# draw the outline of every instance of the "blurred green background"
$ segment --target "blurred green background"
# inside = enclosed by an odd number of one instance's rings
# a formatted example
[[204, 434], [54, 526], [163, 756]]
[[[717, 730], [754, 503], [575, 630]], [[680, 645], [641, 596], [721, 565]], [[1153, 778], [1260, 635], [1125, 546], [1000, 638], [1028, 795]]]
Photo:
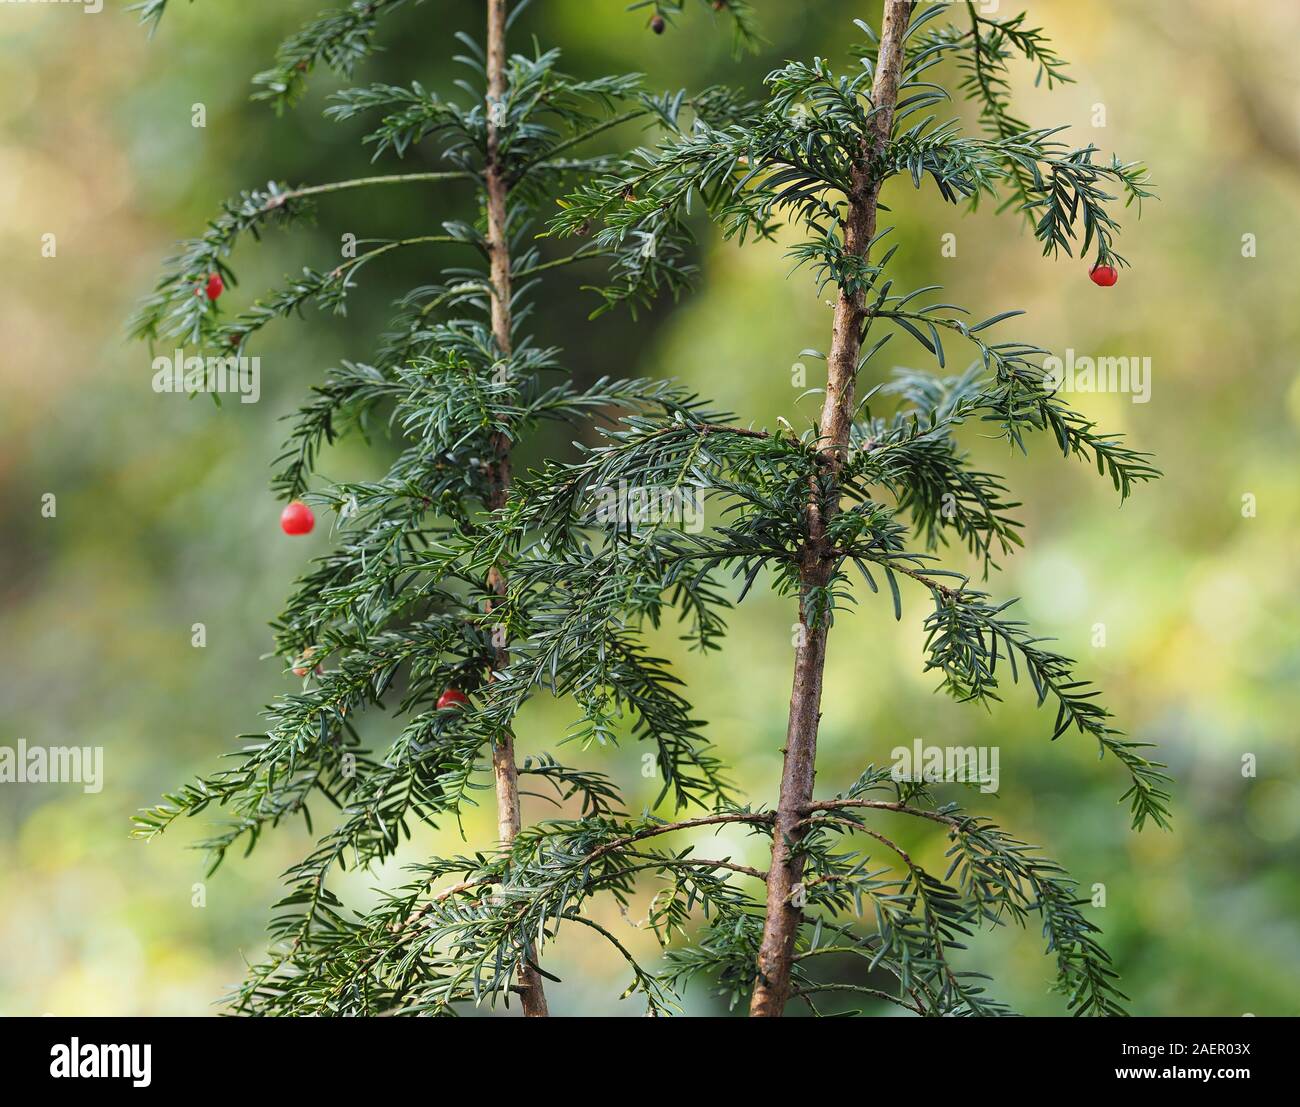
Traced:
[[[1079, 261], [1047, 261], [1014, 218], [963, 214], [899, 183], [890, 189], [903, 284], [939, 283], [978, 315], [1026, 309], [1004, 332], [1059, 350], [1153, 358], [1153, 399], [1080, 395], [1077, 405], [1156, 454], [1167, 476], [1124, 505], [1095, 474], [1042, 448], [1030, 459], [1000, 459], [1023, 506], [1028, 548], [991, 584], [1095, 677], [1125, 731], [1157, 744], [1177, 779], [1174, 831], [1129, 832], [1120, 773], [1077, 734], [1049, 744], [1051, 720], [1020, 687], [992, 712], [948, 703], [920, 671], [923, 595], [907, 591], [902, 624], [875, 598], [837, 624], [830, 652], [819, 783], [827, 796], [910, 740], [1001, 746], [1002, 795], [963, 798], [1061, 859], [1086, 889], [1105, 884], [1106, 906], [1094, 909], [1138, 1014], [1296, 1014], [1300, 1008], [1300, 623], [1297, 619], [1300, 285], [1300, 120], [1291, 65], [1300, 11], [1290, 0], [1002, 3], [1002, 15], [1027, 5], [1070, 61], [1077, 82], [1049, 95], [1023, 81], [1021, 113], [1035, 125], [1071, 123], [1077, 140], [1149, 162], [1161, 198], [1127, 226], [1121, 249], [1135, 265], [1110, 292], [1092, 287]], [[198, 231], [224, 197], [274, 178], [313, 184], [366, 170], [358, 129], [322, 120], [326, 78], [285, 118], [248, 101], [249, 78], [322, 0], [176, 3], [152, 42], [119, 6], [91, 16], [70, 5], [0, 5], [0, 515], [0, 743], [104, 746], [106, 786], [93, 796], [72, 785], [0, 786], [0, 1014], [203, 1014], [260, 951], [280, 872], [305, 850], [302, 828], [285, 828], [208, 880], [196, 908], [198, 819], [147, 845], [128, 840], [129, 814], [216, 761], [258, 723], [259, 706], [297, 683], [270, 657], [267, 625], [307, 558], [328, 548], [328, 526], [306, 540], [284, 540], [267, 483], [287, 412], [331, 364], [368, 358], [395, 296], [438, 259], [408, 256], [384, 272], [368, 268], [346, 319], [312, 313], [263, 336], [263, 401], [214, 405], [150, 391], [150, 351], [123, 341], [123, 322], [177, 239]], [[703, 236], [703, 290], [634, 323], [623, 314], [582, 323], [593, 302], [567, 277], [542, 294], [534, 322], [539, 341], [563, 346], [576, 374], [671, 374], [760, 424], [812, 415], [790, 378], [800, 349], [827, 346], [831, 312], [773, 245], [739, 250]], [[854, 16], [878, 17], [878, 2], [757, 3], [769, 46], [738, 63], [701, 6], [659, 39], [618, 0], [541, 0], [517, 30], [563, 46], [572, 71], [643, 70], [655, 88], [757, 80], [785, 57], [844, 57]], [[663, 638], [746, 795], [774, 803], [791, 669], [792, 603], [755, 594], [734, 615], [728, 650], [703, 660]], [[316, 226], [238, 253], [234, 308], [290, 273], [336, 259], [340, 234], [422, 233], [456, 211], [450, 194], [416, 188], [327, 198]], [[456, 28], [477, 30], [482, 4], [433, 0], [385, 23], [386, 52], [359, 76], [447, 88]], [[564, 937], [546, 966], [566, 981], [547, 990], [558, 1013], [640, 1014], [639, 1004], [617, 1002], [626, 970], [583, 935]], [[979, 943], [997, 994], [1025, 1013], [1061, 1014], [1038, 933], [1000, 933]], [[634, 748], [567, 753], [626, 782], [633, 806], [651, 799]], [[520, 729], [521, 754], [557, 749], [568, 713], [539, 703]], [[352, 441], [324, 458], [327, 476], [376, 474], [383, 455]], [[651, 947], [637, 914], [608, 907], [609, 925], [639, 950]], [[468, 849], [450, 832], [417, 835], [412, 852]], [[354, 898], [395, 877], [393, 869], [341, 879]], [[489, 842], [493, 817], [483, 808], [466, 822], [471, 847]], [[933, 864], [943, 843], [925, 835], [907, 841]], [[946, 232], [958, 234], [957, 258], [940, 255]], [[690, 1012], [718, 1011], [706, 995], [691, 997]], [[43, 494], [57, 495], [57, 517], [41, 517]], [[45, 233], [57, 235], [57, 258], [41, 257]], [[191, 105], [202, 102], [208, 126], [191, 127]], [[207, 647], [190, 646], [197, 622], [207, 625]], [[1257, 236], [1257, 257], [1243, 257], [1244, 234]]]

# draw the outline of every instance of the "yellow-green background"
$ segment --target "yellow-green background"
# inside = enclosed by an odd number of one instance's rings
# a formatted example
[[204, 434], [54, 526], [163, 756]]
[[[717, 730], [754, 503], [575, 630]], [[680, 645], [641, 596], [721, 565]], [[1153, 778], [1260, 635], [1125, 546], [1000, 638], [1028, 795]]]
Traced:
[[[911, 739], [1001, 747], [1002, 795], [968, 801], [1061, 858], [1087, 889], [1104, 883], [1108, 905], [1095, 911], [1138, 1014], [1296, 1014], [1300, 1003], [1300, 817], [1297, 434], [1300, 129], [1292, 67], [1300, 10], [1287, 1], [1029, 2], [1033, 18], [1053, 34], [1079, 82], [1049, 96], [1024, 82], [1021, 109], [1034, 124], [1072, 123], [1078, 140], [1149, 162], [1161, 199], [1127, 224], [1122, 248], [1135, 265], [1110, 292], [1092, 287], [1079, 261], [1047, 262], [1015, 219], [965, 215], [899, 183], [890, 189], [904, 284], [939, 283], [976, 313], [1027, 310], [1003, 331], [1053, 348], [1154, 359], [1153, 401], [1081, 396], [1080, 407], [1157, 454], [1167, 477], [1124, 505], [1096, 475], [1043, 447], [1028, 460], [997, 456], [1024, 505], [1028, 548], [992, 583], [1099, 682], [1124, 729], [1158, 745], [1177, 779], [1175, 830], [1129, 833], [1119, 772], [1076, 733], [1049, 744], [1051, 718], [1017, 688], [993, 712], [948, 703], [919, 670], [924, 596], [909, 590], [901, 626], [877, 598], [838, 623], [830, 650], [819, 784], [825, 795]], [[119, 6], [91, 16], [70, 5], [0, 5], [0, 706], [0, 742], [105, 747], [106, 787], [93, 797], [70, 785], [0, 786], [0, 1014], [203, 1014], [260, 948], [278, 875], [306, 846], [300, 828], [286, 828], [207, 882], [205, 908], [190, 906], [201, 858], [184, 847], [204, 829], [192, 822], [148, 846], [127, 839], [129, 813], [218, 760], [271, 697], [296, 683], [270, 658], [267, 624], [309, 556], [328, 548], [328, 525], [304, 541], [281, 536], [266, 479], [285, 427], [278, 420], [339, 358], [367, 359], [391, 297], [438, 264], [431, 254], [365, 276], [346, 321], [314, 313], [266, 332], [262, 403], [221, 406], [151, 392], [148, 350], [124, 342], [122, 322], [177, 238], [197, 231], [225, 196], [275, 177], [308, 184], [364, 171], [359, 132], [321, 119], [327, 78], [287, 117], [248, 101], [248, 79], [321, 0], [250, 4], [178, 1], [151, 42]], [[705, 237], [702, 291], [637, 323], [616, 315], [581, 330], [589, 303], [566, 276], [540, 300], [535, 328], [585, 379], [599, 373], [675, 375], [760, 424], [811, 414], [789, 380], [800, 349], [827, 345], [831, 313], [773, 245], [738, 250]], [[616, 0], [539, 0], [526, 26], [564, 49], [572, 70], [640, 69], [659, 87], [757, 78], [787, 56], [844, 58], [854, 16], [877, 17], [878, 3], [757, 3], [770, 47], [737, 64], [702, 6], [661, 39]], [[728, 649], [703, 661], [662, 638], [744, 791], [758, 804], [775, 800], [791, 662], [792, 604], [759, 594], [737, 611]], [[331, 265], [341, 234], [425, 233], [456, 208], [450, 193], [417, 189], [326, 201], [318, 225], [239, 252], [234, 307], [305, 264]], [[447, 87], [453, 29], [477, 25], [481, 3], [429, 0], [386, 24], [387, 53], [361, 75]], [[547, 964], [567, 981], [550, 989], [556, 1011], [639, 1014], [639, 1004], [616, 1002], [627, 973], [584, 935], [563, 938]], [[998, 994], [1026, 1013], [1061, 1013], [1035, 931], [980, 943]], [[539, 703], [521, 726], [520, 752], [557, 751], [568, 713]], [[574, 755], [628, 783], [634, 805], [647, 799], [637, 748]], [[468, 842], [419, 834], [411, 855], [486, 845], [493, 822], [486, 808], [467, 820]], [[324, 459], [328, 476], [375, 474], [384, 458], [354, 442]], [[611, 904], [605, 920], [634, 948], [648, 949], [642, 901], [624, 919]], [[343, 879], [357, 902], [394, 872]], [[897, 342], [874, 371], [921, 355]], [[958, 258], [941, 258], [940, 235], [958, 233]], [[57, 234], [58, 258], [40, 257], [44, 233]], [[207, 648], [190, 647], [193, 623], [207, 624]], [[41, 518], [40, 497], [57, 494], [57, 518]], [[194, 103], [207, 104], [207, 129], [190, 126]], [[933, 864], [939, 841], [908, 839]], [[1257, 235], [1258, 257], [1242, 257], [1242, 235]], [[1257, 517], [1242, 517], [1243, 495], [1257, 497]], [[1244, 755], [1258, 759], [1258, 777], [1242, 777]]]

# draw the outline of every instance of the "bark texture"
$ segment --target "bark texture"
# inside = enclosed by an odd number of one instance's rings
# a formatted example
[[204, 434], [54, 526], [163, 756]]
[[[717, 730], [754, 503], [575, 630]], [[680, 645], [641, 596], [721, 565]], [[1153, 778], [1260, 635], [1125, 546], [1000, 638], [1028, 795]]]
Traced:
[[[772, 863], [767, 883], [766, 916], [750, 1010], [754, 1017], [780, 1017], [789, 998], [796, 939], [803, 914], [798, 904], [803, 864], [797, 849], [814, 792], [816, 752], [828, 628], [824, 620], [817, 626], [809, 625], [807, 595], [827, 585], [834, 571], [834, 558], [825, 541], [826, 512], [835, 510], [834, 476], [847, 445], [853, 415], [855, 383], [865, 311], [863, 294], [841, 290], [835, 308], [826, 393], [820, 423], [820, 443], [829, 458], [830, 495], [815, 489], [808, 506], [809, 534], [801, 561], [800, 631], [797, 646], [782, 777], [774, 830]], [[880, 180], [872, 168], [876, 151], [889, 139], [901, 75], [904, 39], [914, 4], [909, 0], [885, 0], [879, 56], [871, 96], [874, 113], [864, 139], [862, 164], [855, 172], [844, 221], [844, 248], [865, 259], [876, 230]]]
[[[492, 292], [491, 325], [495, 343], [502, 357], [508, 357], [512, 349], [512, 283], [508, 228], [508, 206], [509, 184], [499, 160], [497, 105], [504, 103], [507, 0], [487, 0], [487, 46], [488, 114], [486, 179], [487, 205], [487, 234]], [[500, 845], [510, 847], [521, 827], [518, 776], [513, 737], [507, 730], [494, 742], [492, 751]], [[509, 439], [499, 434], [494, 441], [494, 456], [490, 464], [491, 493], [488, 506], [498, 510], [506, 501], [512, 474]], [[541, 1017], [549, 1015], [540, 973], [527, 967], [520, 973], [519, 986], [525, 1017]], [[509, 665], [509, 646], [503, 626], [493, 630], [494, 672]], [[499, 567], [492, 568], [487, 582], [494, 595], [503, 596], [506, 590], [506, 578]]]

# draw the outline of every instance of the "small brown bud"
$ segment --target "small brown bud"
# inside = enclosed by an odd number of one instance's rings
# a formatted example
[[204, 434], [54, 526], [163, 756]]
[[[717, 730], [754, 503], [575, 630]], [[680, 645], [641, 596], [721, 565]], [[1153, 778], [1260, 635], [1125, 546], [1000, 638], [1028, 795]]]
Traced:
[[311, 659], [317, 652], [317, 647], [309, 646], [304, 651], [300, 658], [296, 659], [292, 671], [295, 676], [304, 677], [313, 670], [317, 675], [321, 675], [322, 669], [320, 665], [311, 666]]
[[652, 19], [650, 24], [651, 28], [655, 34], [660, 35], [664, 33], [666, 27], [666, 23], [663, 17], [659, 15], [655, 15]]

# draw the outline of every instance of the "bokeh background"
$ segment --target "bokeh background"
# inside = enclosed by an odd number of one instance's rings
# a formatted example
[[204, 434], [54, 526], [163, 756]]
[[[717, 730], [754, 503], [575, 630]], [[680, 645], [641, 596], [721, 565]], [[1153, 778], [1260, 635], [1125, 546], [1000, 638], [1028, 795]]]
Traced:
[[[1000, 457], [1022, 502], [1029, 547], [992, 582], [1106, 690], [1108, 703], [1130, 735], [1157, 743], [1177, 780], [1174, 830], [1128, 831], [1120, 773], [1078, 734], [1049, 743], [1050, 721], [1022, 687], [992, 712], [948, 703], [920, 671], [923, 595], [909, 590], [901, 625], [873, 598], [839, 623], [832, 642], [819, 781], [827, 795], [911, 739], [1001, 747], [1002, 795], [968, 802], [1059, 857], [1087, 890], [1104, 883], [1107, 905], [1094, 909], [1138, 1014], [1300, 1013], [1300, 622], [1297, 618], [1300, 287], [1300, 111], [1292, 68], [1300, 11], [1292, 2], [1021, 0], [1069, 59], [1077, 82], [1049, 95], [1020, 70], [1023, 114], [1036, 125], [1071, 123], [1078, 140], [1148, 161], [1160, 194], [1139, 223], [1129, 212], [1122, 249], [1135, 265], [1110, 292], [1092, 287], [1079, 261], [1046, 261], [1016, 220], [947, 209], [931, 194], [891, 188], [903, 283], [940, 283], [977, 314], [1027, 310], [1007, 331], [1059, 350], [1153, 358], [1153, 397], [1078, 396], [1080, 407], [1155, 453], [1167, 476], [1123, 505], [1096, 474], [1043, 448], [1028, 460]], [[128, 839], [130, 814], [215, 761], [258, 723], [260, 706], [295, 683], [271, 657], [268, 623], [308, 558], [328, 548], [328, 526], [306, 540], [284, 540], [267, 482], [287, 411], [339, 359], [366, 360], [395, 295], [419, 279], [426, 258], [368, 270], [346, 319], [313, 313], [265, 333], [262, 402], [219, 406], [150, 391], [150, 351], [123, 339], [123, 321], [177, 238], [197, 232], [224, 197], [274, 178], [309, 184], [366, 170], [359, 130], [322, 119], [327, 77], [286, 117], [248, 100], [249, 79], [321, 0], [174, 4], [152, 41], [113, 0], [96, 16], [71, 5], [0, 5], [0, 742], [104, 747], [107, 784], [97, 796], [70, 785], [0, 786], [0, 1014], [205, 1014], [260, 950], [280, 871], [303, 853], [306, 834], [287, 827], [207, 881], [197, 908], [199, 819], [148, 845]], [[556, 282], [537, 304], [538, 339], [563, 346], [576, 374], [672, 374], [760, 424], [812, 415], [790, 378], [801, 349], [827, 345], [831, 311], [772, 245], [740, 251], [704, 233], [702, 290], [637, 321], [611, 314], [588, 326], [580, 276]], [[844, 57], [854, 16], [878, 17], [878, 2], [757, 3], [769, 46], [738, 62], [702, 7], [658, 39], [618, 0], [544, 0], [518, 29], [564, 47], [572, 71], [643, 70], [654, 87], [757, 81], [785, 57]], [[789, 684], [791, 603], [757, 594], [736, 611], [729, 648], [704, 660], [663, 638], [744, 791], [758, 803], [775, 801]], [[437, 189], [328, 198], [315, 229], [279, 234], [237, 256], [236, 307], [304, 264], [329, 265], [342, 235], [417, 234], [459, 211]], [[390, 20], [364, 78], [448, 86], [456, 28], [477, 29], [483, 6], [473, 0], [432, 0]], [[547, 965], [567, 981], [548, 990], [560, 1013], [640, 1014], [639, 1004], [618, 1002], [626, 970], [584, 938], [562, 941]], [[978, 943], [999, 995], [1026, 1013], [1061, 1014], [1038, 933], [999, 933]], [[633, 805], [647, 802], [637, 748], [568, 753], [627, 782]], [[555, 750], [568, 716], [561, 706], [539, 703], [520, 729], [521, 752]], [[325, 457], [324, 472], [337, 477], [379, 473], [385, 452], [352, 441]], [[398, 878], [392, 868], [339, 881], [355, 901]], [[610, 923], [634, 947], [650, 948], [639, 916], [609, 907]], [[412, 853], [468, 848], [450, 832], [417, 834]], [[471, 846], [488, 842], [493, 820], [485, 808], [466, 822]], [[925, 834], [908, 842], [933, 863], [942, 844]], [[692, 995], [688, 1011], [722, 1013], [707, 995]], [[941, 234], [958, 233], [958, 257], [941, 257]], [[57, 517], [41, 517], [43, 494], [57, 495]], [[45, 233], [57, 235], [57, 258], [41, 257]], [[207, 625], [207, 647], [190, 646], [196, 622]], [[208, 126], [191, 126], [191, 105], [202, 102]]]

